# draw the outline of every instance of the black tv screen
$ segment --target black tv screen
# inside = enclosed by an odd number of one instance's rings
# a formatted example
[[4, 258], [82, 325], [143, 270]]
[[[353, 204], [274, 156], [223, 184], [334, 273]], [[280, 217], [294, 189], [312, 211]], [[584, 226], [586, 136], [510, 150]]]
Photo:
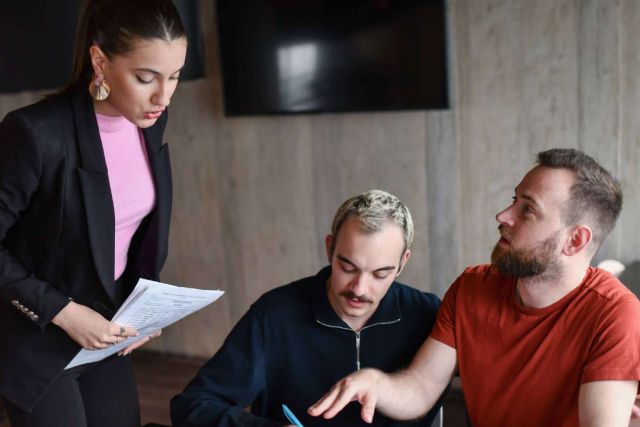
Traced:
[[329, 112], [440, 109], [448, 108], [445, 1], [441, 0], [218, 0], [217, 6], [225, 111], [227, 115], [249, 115]]

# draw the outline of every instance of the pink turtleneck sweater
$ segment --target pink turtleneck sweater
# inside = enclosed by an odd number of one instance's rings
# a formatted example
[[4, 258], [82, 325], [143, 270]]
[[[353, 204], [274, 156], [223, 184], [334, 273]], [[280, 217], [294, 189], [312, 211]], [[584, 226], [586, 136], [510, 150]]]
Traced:
[[145, 216], [150, 213], [155, 204], [155, 192], [152, 173], [150, 167], [141, 130], [122, 116], [115, 117], [96, 114], [101, 139], [107, 168], [114, 208], [115, 220], [115, 254], [114, 279], [118, 279], [126, 268], [128, 251], [133, 236]]

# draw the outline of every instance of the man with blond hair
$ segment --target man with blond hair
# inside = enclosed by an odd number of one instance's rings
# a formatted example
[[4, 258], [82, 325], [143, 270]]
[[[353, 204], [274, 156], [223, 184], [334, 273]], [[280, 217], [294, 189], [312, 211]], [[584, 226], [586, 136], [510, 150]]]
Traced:
[[[420, 291], [394, 281], [410, 259], [410, 246], [413, 239], [413, 224], [409, 210], [397, 197], [379, 190], [372, 190], [346, 200], [335, 214], [330, 234], [324, 240], [330, 265], [324, 268], [317, 274], [267, 292], [256, 302], [233, 329], [221, 349], [209, 360], [183, 392], [172, 400], [172, 421], [177, 427], [210, 426], [224, 427], [241, 426], [281, 426], [288, 424], [282, 410], [282, 404], [286, 404], [304, 425], [319, 423], [306, 413], [306, 407], [338, 379], [355, 370], [366, 368], [393, 370], [406, 366], [429, 333], [434, 323], [440, 300], [434, 295]], [[438, 402], [432, 410], [413, 422], [400, 422], [377, 416], [374, 426], [430, 426], [439, 408]], [[358, 407], [347, 409], [328, 425], [340, 427], [351, 427], [366, 424], [360, 419]]]

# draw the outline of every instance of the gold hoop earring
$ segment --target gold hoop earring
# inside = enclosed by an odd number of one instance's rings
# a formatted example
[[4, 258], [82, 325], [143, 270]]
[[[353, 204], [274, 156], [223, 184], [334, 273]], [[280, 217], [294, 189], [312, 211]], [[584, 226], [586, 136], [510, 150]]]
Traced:
[[110, 92], [110, 88], [109, 84], [105, 81], [103, 77], [97, 77], [89, 83], [89, 92], [93, 99], [97, 101], [102, 101], [108, 98]]

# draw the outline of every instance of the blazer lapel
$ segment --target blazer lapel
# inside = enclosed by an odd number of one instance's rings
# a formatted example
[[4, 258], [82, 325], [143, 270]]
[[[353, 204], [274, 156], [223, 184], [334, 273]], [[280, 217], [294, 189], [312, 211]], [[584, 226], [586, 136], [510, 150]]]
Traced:
[[72, 96], [72, 106], [75, 122], [76, 137], [82, 166], [78, 168], [78, 172], [86, 215], [90, 244], [96, 270], [101, 283], [107, 293], [114, 303], [119, 303], [116, 299], [114, 284], [115, 221], [113, 204], [107, 168], [92, 101], [90, 97], [82, 91], [76, 90]]
[[[143, 130], [148, 156], [154, 180], [156, 195], [156, 204], [149, 227], [141, 248], [143, 257], [147, 262], [145, 268], [152, 271], [144, 271], [145, 275], [153, 278], [158, 274], [166, 258], [172, 201], [172, 185], [168, 146], [162, 143], [162, 136], [167, 112], [156, 125]], [[149, 261], [153, 265], [148, 265]]]

